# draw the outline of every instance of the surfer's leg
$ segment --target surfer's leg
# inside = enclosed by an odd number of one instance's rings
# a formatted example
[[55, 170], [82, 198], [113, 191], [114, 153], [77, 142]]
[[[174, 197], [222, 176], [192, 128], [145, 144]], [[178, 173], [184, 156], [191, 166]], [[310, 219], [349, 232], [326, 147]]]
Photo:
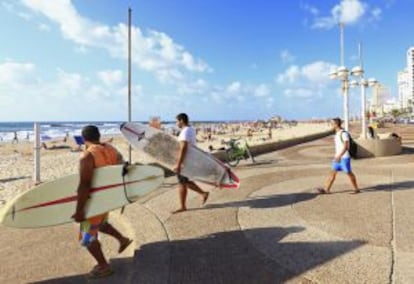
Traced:
[[179, 182], [178, 187], [179, 194], [179, 198], [180, 208], [174, 211], [173, 210], [173, 214], [182, 212], [187, 210], [186, 207], [187, 188], [187, 186], [185, 183]]
[[105, 258], [105, 257], [102, 251], [100, 243], [98, 240], [93, 240], [87, 247], [87, 248], [91, 255], [94, 257], [98, 264], [98, 266], [102, 268], [109, 267], [109, 265]]
[[209, 194], [208, 192], [202, 190], [195, 182], [191, 181], [190, 180], [187, 184], [190, 189], [202, 195], [203, 197], [203, 204], [207, 201]]
[[102, 223], [102, 216], [97, 216], [88, 219], [80, 223], [80, 233], [79, 238], [82, 246], [85, 246], [93, 257], [94, 257], [98, 264], [99, 268], [108, 268], [109, 266], [105, 258], [101, 249], [101, 246], [98, 240], [98, 228], [101, 221]]
[[115, 228], [110, 224], [106, 222], [107, 223], [102, 224], [99, 229], [100, 232], [107, 234], [115, 238], [119, 241], [120, 246], [118, 252], [121, 253], [132, 243], [132, 240], [124, 236]]

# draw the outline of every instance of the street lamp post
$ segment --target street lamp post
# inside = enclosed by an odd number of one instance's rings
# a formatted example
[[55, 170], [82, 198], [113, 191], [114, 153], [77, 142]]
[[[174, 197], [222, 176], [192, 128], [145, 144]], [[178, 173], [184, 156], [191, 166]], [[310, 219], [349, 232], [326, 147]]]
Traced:
[[345, 130], [349, 132], [349, 81], [348, 77], [349, 73], [348, 69], [344, 66], [341, 66], [334, 72], [330, 74], [330, 78], [333, 79], [338, 79], [342, 81], [343, 106], [343, 110], [344, 112], [343, 117], [345, 124]]

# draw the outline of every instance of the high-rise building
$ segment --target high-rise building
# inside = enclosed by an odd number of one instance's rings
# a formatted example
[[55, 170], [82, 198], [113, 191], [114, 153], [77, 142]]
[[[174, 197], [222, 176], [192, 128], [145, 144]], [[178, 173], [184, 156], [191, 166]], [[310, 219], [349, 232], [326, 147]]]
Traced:
[[409, 74], [407, 70], [402, 71], [398, 72], [398, 97], [401, 109], [406, 110], [411, 106], [411, 101], [412, 97], [410, 96], [409, 79]]
[[409, 92], [408, 97], [409, 95], [409, 100], [411, 100], [411, 106], [412, 108], [412, 103], [414, 103], [414, 47], [410, 47], [407, 52], [407, 69], [406, 69], [408, 73], [408, 86]]

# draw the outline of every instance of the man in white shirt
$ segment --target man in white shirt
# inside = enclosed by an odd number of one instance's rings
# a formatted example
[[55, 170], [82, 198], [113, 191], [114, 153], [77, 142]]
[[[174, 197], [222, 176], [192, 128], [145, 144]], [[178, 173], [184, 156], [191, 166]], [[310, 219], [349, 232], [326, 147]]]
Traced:
[[347, 174], [351, 182], [354, 189], [354, 193], [359, 193], [360, 191], [357, 185], [356, 177], [352, 171], [351, 166], [351, 158], [349, 153], [350, 141], [350, 137], [349, 133], [344, 130], [341, 126], [342, 122], [340, 118], [333, 118], [332, 121], [332, 126], [335, 132], [335, 156], [332, 162], [332, 171], [328, 179], [326, 188], [318, 188], [317, 190], [321, 193], [330, 193], [331, 188], [335, 180], [337, 173], [341, 171]]
[[208, 200], [209, 193], [202, 190], [197, 184], [190, 180], [186, 177], [181, 175], [181, 171], [186, 153], [189, 146], [196, 146], [196, 133], [194, 129], [189, 125], [189, 119], [186, 113], [179, 113], [176, 118], [176, 124], [181, 130], [179, 135], [178, 140], [180, 144], [180, 148], [178, 152], [177, 161], [174, 170], [177, 174], [178, 179], [179, 183], [179, 194], [180, 208], [172, 213], [179, 213], [187, 210], [186, 205], [187, 187], [194, 191], [202, 195], [202, 200], [203, 204]]

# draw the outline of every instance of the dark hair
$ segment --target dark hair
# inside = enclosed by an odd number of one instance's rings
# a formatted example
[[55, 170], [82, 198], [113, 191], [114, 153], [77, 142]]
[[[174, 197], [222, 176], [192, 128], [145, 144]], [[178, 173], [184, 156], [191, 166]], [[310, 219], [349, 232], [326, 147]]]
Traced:
[[176, 118], [179, 121], [181, 121], [185, 123], [186, 124], [190, 123], [189, 122], [189, 119], [187, 114], [183, 113], [181, 113], [177, 115]]
[[91, 142], [95, 142], [100, 140], [100, 133], [98, 127], [97, 127], [93, 125], [86, 125], [82, 130], [81, 134], [84, 140], [87, 141]]
[[340, 118], [336, 117], [337, 118], [333, 118], [332, 121], [339, 127], [341, 127], [342, 121]]

